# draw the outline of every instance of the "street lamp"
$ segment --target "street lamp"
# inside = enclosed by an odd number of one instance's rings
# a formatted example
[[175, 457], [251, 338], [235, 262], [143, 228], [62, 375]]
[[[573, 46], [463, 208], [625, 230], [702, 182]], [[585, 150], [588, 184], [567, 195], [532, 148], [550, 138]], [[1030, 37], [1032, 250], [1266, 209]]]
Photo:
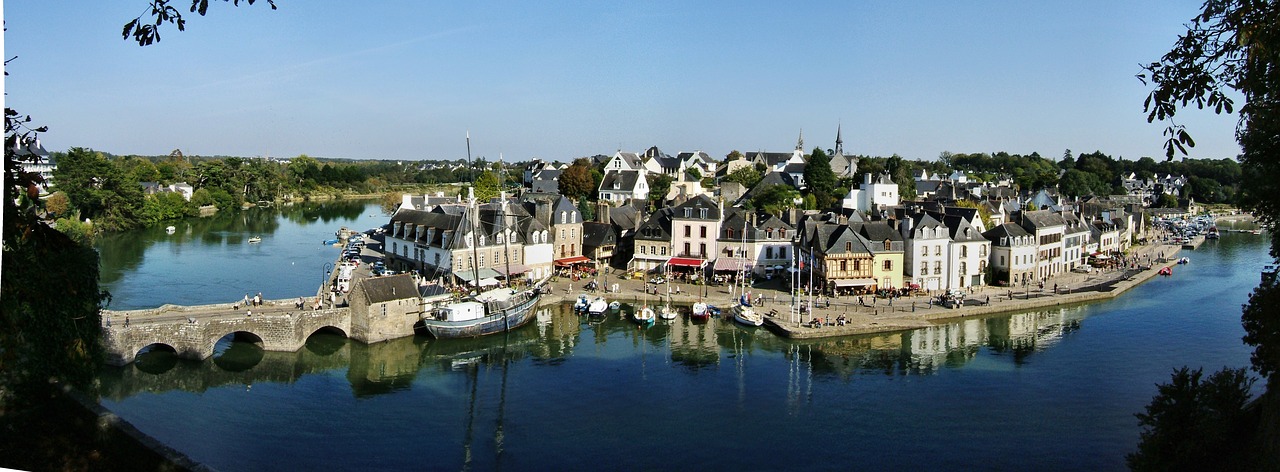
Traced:
[[333, 272], [333, 263], [327, 261], [322, 267], [322, 275], [321, 290], [323, 294], [323, 290], [327, 284], [329, 275]]

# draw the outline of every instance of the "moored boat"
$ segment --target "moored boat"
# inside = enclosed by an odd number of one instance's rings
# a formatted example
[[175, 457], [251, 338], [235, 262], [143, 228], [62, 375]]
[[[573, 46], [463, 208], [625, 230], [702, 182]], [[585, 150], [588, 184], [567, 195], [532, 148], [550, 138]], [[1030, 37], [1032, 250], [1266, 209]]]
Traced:
[[632, 316], [638, 324], [644, 327], [652, 326], [655, 322], [656, 317], [652, 309], [651, 309], [646, 306], [639, 310], [635, 311]]
[[470, 300], [446, 304], [431, 311], [422, 320], [424, 328], [433, 336], [439, 339], [473, 337], [511, 330], [524, 325], [534, 318], [534, 308], [542, 294], [538, 289], [519, 291], [504, 288], [499, 288], [482, 293]]
[[669, 305], [665, 305], [660, 311], [660, 317], [667, 320], [676, 319], [679, 315], [678, 311]]
[[697, 302], [692, 305], [691, 310], [691, 317], [699, 319], [704, 319], [709, 317], [710, 315], [708, 311], [708, 304], [701, 302]]
[[752, 307], [740, 304], [737, 304], [729, 310], [733, 313], [733, 317], [735, 321], [741, 324], [755, 327], [762, 326], [764, 321], [763, 316], [757, 313]]
[[578, 314], [582, 314], [586, 313], [590, 305], [590, 301], [584, 293], [577, 300], [574, 304], [573, 307], [574, 312]]
[[610, 303], [609, 303], [608, 307], [609, 311], [615, 313], [621, 310], [621, 303], [618, 301], [614, 301]]
[[609, 305], [607, 301], [601, 297], [596, 297], [590, 304], [588, 308], [588, 312], [590, 315], [597, 316], [604, 314], [609, 307]]
[[167, 226], [166, 231], [169, 234], [173, 234], [176, 232], [176, 228], [173, 226]]
[[254, 236], [249, 238], [247, 242], [252, 244], [255, 243], [260, 243], [262, 240], [262, 238], [258, 236]]

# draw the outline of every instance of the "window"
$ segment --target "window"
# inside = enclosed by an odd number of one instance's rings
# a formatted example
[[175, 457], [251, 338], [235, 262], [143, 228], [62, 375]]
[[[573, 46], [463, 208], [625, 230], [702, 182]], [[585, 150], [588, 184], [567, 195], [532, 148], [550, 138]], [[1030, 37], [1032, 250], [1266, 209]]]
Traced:
[[699, 254], [701, 257], [705, 257], [707, 253], [707, 247], [705, 243], [701, 243], [699, 247], [700, 249]]
[[999, 265], [1001, 266], [1005, 266], [1005, 255], [1004, 257], [1003, 255], [999, 257]]
[[846, 249], [845, 247], [846, 252], [852, 252], [852, 243], [850, 242], [846, 242]]
[[886, 239], [883, 243], [884, 245], [884, 250], [889, 252], [892, 248], [891, 244], [891, 240]]
[[985, 245], [981, 245], [983, 246], [979, 246], [979, 257], [985, 258], [987, 255], [987, 246]]
[[684, 230], [684, 236], [687, 237], [691, 237], [692, 232], [691, 231], [691, 226], [689, 225], [685, 225]]
[[847, 261], [845, 260], [840, 260], [840, 270], [843, 271], [847, 271]]
[[935, 261], [934, 264], [934, 275], [939, 275], [942, 273], [941, 262], [942, 261]]
[[786, 231], [784, 228], [780, 228], [779, 231], [779, 237], [782, 238], [786, 238]]
[[667, 255], [667, 245], [666, 247], [665, 245], [661, 247], [661, 255], [663, 256]]
[[559, 238], [563, 240], [564, 239], [566, 238], [566, 233], [564, 229], [562, 228], [560, 231]]
[[967, 263], [963, 261], [961, 261], [959, 265], [959, 269], [958, 274], [962, 276], [966, 275], [967, 273]]
[[701, 219], [707, 219], [708, 217], [708, 209], [704, 208], [700, 208], [702, 209], [699, 209], [699, 214]]
[[967, 257], [967, 246], [961, 244], [960, 249], [960, 257], [963, 258]]
[[773, 230], [772, 228], [768, 228], [767, 230], [766, 228], [766, 236], [768, 239], [772, 239], [773, 237]]
[[734, 239], [734, 230], [732, 229], [727, 229], [727, 239]]
[[941, 250], [941, 245], [935, 245], [935, 249], [934, 254], [936, 256], [940, 256], [942, 251]]
[[684, 255], [688, 255], [691, 254], [691, 243], [686, 242], [685, 244], [684, 242]]
[[925, 262], [921, 262], [920, 273], [922, 275], [927, 275], [928, 273], [928, 263], [926, 260]]
[[483, 254], [482, 254], [477, 257], [479, 257], [477, 266], [480, 268], [484, 268], [485, 266], [485, 258]]
[[700, 226], [700, 237], [702, 238], [706, 238], [707, 236], [707, 227], [705, 226]]
[[773, 248], [771, 247], [766, 247], [765, 256], [766, 259], [772, 259], [773, 257]]
[[646, 254], [646, 250], [645, 246], [640, 246], [640, 254]]
[[885, 260], [883, 263], [883, 270], [892, 270], [893, 265], [891, 260]]
[[778, 258], [784, 259], [788, 256], [787, 255], [786, 247], [779, 247], [778, 250]]
[[563, 211], [561, 211], [560, 216], [560, 222], [563, 224], [567, 223], [567, 213]]
[[685, 218], [690, 218], [692, 215], [692, 209], [690, 208], [684, 208], [684, 212], [683, 213]]

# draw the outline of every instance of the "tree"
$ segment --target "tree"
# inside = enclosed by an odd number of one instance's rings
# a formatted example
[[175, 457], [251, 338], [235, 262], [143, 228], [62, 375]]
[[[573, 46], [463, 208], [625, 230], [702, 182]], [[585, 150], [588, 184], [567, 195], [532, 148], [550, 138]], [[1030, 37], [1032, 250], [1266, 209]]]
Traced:
[[672, 176], [665, 174], [660, 174], [649, 173], [646, 178], [649, 189], [648, 196], [649, 201], [655, 208], [663, 203], [663, 200], [669, 191], [674, 180]]
[[[169, 5], [169, 0], [151, 0], [149, 10], [125, 24], [122, 35], [126, 41], [132, 36], [139, 46], [147, 46], [161, 40], [159, 27], [165, 23], [176, 25], [179, 31], [185, 31], [185, 19], [183, 19], [179, 10]], [[207, 11], [209, 0], [191, 0], [190, 12], [194, 12], [203, 17]], [[278, 9], [273, 0], [266, 0], [272, 10]], [[154, 18], [154, 22], [150, 19], [144, 22], [142, 17], [149, 14]], [[239, 6], [241, 0], [223, 0], [232, 2], [234, 6]], [[255, 0], [242, 0], [250, 5], [255, 4]]]
[[479, 174], [475, 182], [475, 195], [478, 201], [487, 202], [494, 198], [499, 196], [500, 190], [499, 177], [492, 171], [487, 169]]
[[57, 216], [63, 216], [67, 215], [70, 209], [70, 201], [65, 192], [59, 191], [50, 195], [46, 200], [46, 209], [50, 215]]
[[[1243, 94], [1244, 103], [1239, 110], [1236, 138], [1243, 151], [1239, 158], [1242, 174], [1238, 198], [1240, 204], [1253, 211], [1263, 225], [1274, 229], [1280, 218], [1280, 153], [1280, 39], [1280, 2], [1247, 0], [1207, 0], [1169, 51], [1157, 61], [1145, 65], [1138, 78], [1151, 89], [1143, 105], [1149, 122], [1167, 122], [1164, 147], [1167, 160], [1195, 145], [1189, 132], [1175, 120], [1177, 112], [1190, 106], [1202, 109], [1207, 107], [1215, 113], [1231, 113], [1236, 109], [1232, 93]], [[1277, 389], [1276, 367], [1280, 365], [1280, 303], [1280, 288], [1274, 283], [1264, 283], [1256, 288], [1242, 314], [1246, 343], [1253, 346], [1252, 368], [1267, 380], [1266, 392], [1262, 395], [1259, 410], [1264, 411], [1257, 434], [1261, 444], [1262, 467], [1280, 468], [1280, 433], [1277, 429], [1280, 393]], [[1272, 230], [1271, 257], [1280, 257], [1280, 234]]]
[[1177, 197], [1166, 193], [1161, 193], [1152, 204], [1153, 207], [1160, 208], [1179, 208], [1179, 203]]
[[595, 189], [593, 186], [593, 179], [590, 166], [582, 164], [581, 162], [576, 162], [561, 173], [559, 179], [559, 190], [561, 195], [576, 199], [590, 195]]
[[1104, 185], [1095, 175], [1075, 168], [1065, 171], [1059, 181], [1059, 189], [1064, 195], [1072, 197], [1078, 197], [1095, 194], [1105, 194], [1108, 192], [1102, 191], [1098, 191], [1099, 186]]
[[725, 182], [736, 182], [741, 184], [748, 189], [752, 188], [762, 179], [762, 175], [750, 166], [742, 167], [731, 172], [722, 180]]
[[836, 179], [834, 173], [831, 168], [830, 159], [821, 148], [815, 147], [808, 160], [804, 170], [804, 176], [805, 184], [811, 192], [830, 195], [836, 187]]
[[1249, 464], [1251, 444], [1249, 430], [1256, 427], [1254, 416], [1246, 413], [1245, 408], [1251, 397], [1250, 390], [1253, 380], [1245, 374], [1245, 370], [1224, 368], [1202, 381], [1202, 368], [1194, 371], [1184, 367], [1173, 373], [1171, 383], [1158, 385], [1158, 393], [1142, 413], [1136, 414], [1143, 429], [1137, 451], [1126, 456], [1126, 460], [1133, 471], [1194, 470], [1249, 470], [1254, 468]]
[[402, 194], [395, 192], [385, 192], [380, 200], [380, 207], [383, 213], [389, 216], [395, 213], [395, 212], [403, 201]]
[[[753, 207], [770, 213], [779, 215], [785, 210], [796, 207], [795, 200], [801, 198], [800, 194], [795, 188], [782, 185], [774, 185], [766, 188], [754, 196], [751, 201]], [[805, 197], [811, 198], [812, 194]]]

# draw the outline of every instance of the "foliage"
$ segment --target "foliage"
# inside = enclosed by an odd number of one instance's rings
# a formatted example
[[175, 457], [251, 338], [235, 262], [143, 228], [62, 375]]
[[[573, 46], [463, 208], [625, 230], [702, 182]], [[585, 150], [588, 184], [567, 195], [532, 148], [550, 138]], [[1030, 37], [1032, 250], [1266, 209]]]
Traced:
[[804, 169], [804, 183], [809, 192], [814, 193], [818, 201], [818, 205], [823, 208], [830, 206], [835, 199], [831, 194], [836, 192], [836, 172], [831, 170], [831, 157], [827, 157], [827, 152], [815, 146], [809, 156], [809, 160]]
[[1178, 199], [1174, 196], [1170, 194], [1161, 193], [1150, 206], [1157, 208], [1178, 208], [1179, 204]]
[[100, 228], [111, 231], [133, 228], [139, 223], [139, 204], [143, 200], [141, 189], [136, 181], [131, 180], [121, 168], [108, 161], [103, 154], [86, 148], [74, 147], [64, 154], [56, 153], [58, 165], [54, 172], [53, 183], [57, 189], [66, 193], [72, 205], [86, 217], [94, 220]]
[[53, 216], [63, 216], [68, 214], [70, 210], [70, 201], [65, 192], [58, 191], [53, 193], [46, 199], [45, 203], [46, 211]]
[[[185, 30], [185, 21], [178, 10], [169, 4], [169, 0], [151, 0], [148, 11], [126, 23], [123, 28], [122, 36], [126, 41], [132, 36], [139, 46], [147, 46], [160, 41], [160, 27], [166, 23], [177, 26], [179, 31]], [[202, 16], [206, 15], [209, 0], [191, 0], [190, 12], [197, 13]], [[273, 0], [266, 0], [273, 11], [277, 8]], [[239, 6], [241, 0], [223, 0], [232, 2], [234, 6]], [[154, 25], [150, 18], [144, 23], [143, 16], [154, 17]], [[253, 5], [256, 0], [242, 0], [248, 4]]]
[[1076, 168], [1072, 168], [1064, 172], [1058, 183], [1060, 191], [1064, 195], [1072, 197], [1080, 197], [1090, 195], [1105, 195], [1110, 194], [1110, 186], [1103, 182], [1094, 174]]
[[384, 215], [388, 215], [389, 216], [395, 213], [403, 201], [403, 197], [401, 193], [393, 192], [388, 192], [383, 194], [380, 200], [380, 207]]
[[586, 159], [579, 159], [561, 173], [559, 179], [559, 188], [560, 194], [574, 199], [584, 197], [589, 195], [596, 189], [593, 185], [594, 180], [591, 171], [591, 167], [589, 163]]
[[665, 174], [648, 173], [646, 179], [649, 187], [648, 198], [649, 202], [656, 207], [662, 205], [663, 200], [669, 191], [674, 180], [672, 176]]
[[1257, 286], [1250, 295], [1248, 303], [1243, 307], [1242, 320], [1246, 333], [1243, 341], [1256, 347], [1250, 357], [1253, 367], [1263, 378], [1274, 378], [1273, 374], [1280, 371], [1280, 324], [1275, 321], [1275, 307], [1280, 305], [1280, 289], [1275, 280], [1270, 280]]
[[[993, 229], [993, 223], [991, 219], [991, 212], [986, 206], [970, 200], [959, 200], [954, 203], [954, 205], [959, 207], [976, 209], [979, 216], [985, 228], [989, 229]], [[992, 278], [988, 278], [985, 280], [996, 280]]]
[[752, 188], [761, 180], [763, 176], [751, 166], [745, 166], [731, 172], [721, 182], [736, 182], [741, 184], [748, 189]]
[[1173, 372], [1171, 383], [1158, 385], [1158, 393], [1146, 407], [1145, 412], [1136, 415], [1144, 429], [1136, 452], [1129, 454], [1126, 458], [1131, 469], [1139, 471], [1189, 470], [1243, 470], [1250, 456], [1248, 430], [1256, 426], [1245, 410], [1253, 380], [1246, 375], [1244, 369], [1224, 369], [1210, 375], [1208, 379], [1202, 381], [1202, 368], [1192, 371], [1185, 367]]
[[[792, 187], [781, 185], [775, 185], [768, 187], [757, 193], [751, 198], [751, 203], [754, 208], [763, 210], [769, 213], [779, 215], [785, 210], [796, 207], [795, 200], [801, 198], [800, 192]], [[812, 194], [805, 197], [811, 198]]]
[[596, 215], [596, 208], [593, 201], [592, 202], [584, 198], [577, 201], [577, 207], [582, 216], [582, 221], [595, 221]]
[[499, 196], [500, 192], [499, 176], [491, 170], [485, 170], [477, 177], [474, 183], [475, 189], [475, 194], [478, 201], [487, 202], [494, 198]]
[[56, 229], [64, 234], [77, 244], [88, 247], [92, 245], [95, 237], [95, 235], [92, 224], [81, 221], [78, 217], [78, 213], [55, 220]]
[[141, 220], [149, 226], [163, 221], [178, 219], [198, 213], [198, 207], [193, 206], [180, 194], [176, 192], [162, 192], [146, 196], [140, 215]]
[[6, 107], [5, 122], [5, 180], [3, 202], [3, 259], [6, 266], [0, 289], [0, 401], [9, 409], [40, 401], [49, 390], [62, 382], [87, 388], [104, 355], [100, 342], [100, 305], [108, 295], [98, 290], [98, 261], [96, 252], [90, 247], [78, 244], [65, 234], [50, 227], [39, 217], [41, 203], [35, 192], [38, 175], [21, 171], [21, 162], [34, 162], [36, 155], [16, 151], [46, 129], [27, 127], [30, 118]]
[[725, 160], [722, 162], [727, 163], [734, 160], [743, 159], [744, 157], [742, 153], [738, 150], [734, 150], [727, 154]]

